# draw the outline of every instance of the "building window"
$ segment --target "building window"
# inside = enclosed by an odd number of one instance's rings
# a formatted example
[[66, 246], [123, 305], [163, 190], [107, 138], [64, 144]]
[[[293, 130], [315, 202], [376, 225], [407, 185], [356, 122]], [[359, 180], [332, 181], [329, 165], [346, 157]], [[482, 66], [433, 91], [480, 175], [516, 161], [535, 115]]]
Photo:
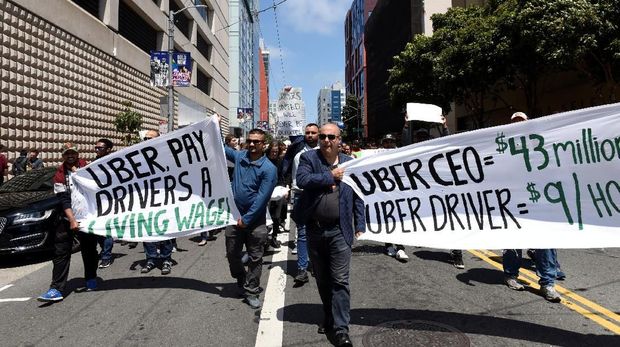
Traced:
[[208, 41], [203, 38], [202, 34], [197, 35], [197, 44], [196, 46], [199, 52], [210, 62], [211, 60], [212, 45], [209, 44]]
[[199, 69], [196, 69], [197, 73], [197, 88], [210, 97], [211, 95], [212, 78], [209, 77]]
[[176, 12], [182, 9], [175, 0], [170, 0], [169, 6], [170, 10], [175, 12], [174, 20], [175, 22], [175, 26], [184, 34], [186, 38], [191, 39], [190, 26], [190, 19], [186, 16], [185, 11], [177, 14]]
[[96, 18], [99, 18], [99, 1], [95, 0], [71, 0], [77, 5]]
[[144, 20], [125, 3], [125, 1], [121, 1], [119, 4], [119, 34], [147, 53], [157, 48], [157, 31], [152, 28], [149, 23]]
[[[208, 9], [207, 7], [198, 7], [196, 8], [200, 15], [206, 23], [208, 20]], [[206, 2], [203, 0], [194, 0], [194, 5], [204, 5], [206, 6]]]

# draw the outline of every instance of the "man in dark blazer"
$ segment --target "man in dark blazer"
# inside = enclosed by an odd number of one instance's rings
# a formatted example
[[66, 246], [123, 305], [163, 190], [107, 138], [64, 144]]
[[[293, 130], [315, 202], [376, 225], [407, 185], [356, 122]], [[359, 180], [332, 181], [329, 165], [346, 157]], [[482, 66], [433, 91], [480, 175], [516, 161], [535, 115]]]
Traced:
[[319, 135], [319, 149], [302, 153], [296, 176], [298, 186], [303, 189], [297, 221], [306, 225], [309, 255], [312, 263], [319, 292], [323, 304], [324, 318], [323, 323], [319, 328], [319, 333], [330, 333], [336, 346], [353, 346], [349, 337], [350, 305], [349, 268], [354, 237], [358, 237], [365, 231], [363, 202], [353, 191], [351, 187], [341, 183], [344, 171], [339, 165], [353, 158], [338, 152], [340, 141], [340, 130], [337, 125], [329, 123], [320, 128]]

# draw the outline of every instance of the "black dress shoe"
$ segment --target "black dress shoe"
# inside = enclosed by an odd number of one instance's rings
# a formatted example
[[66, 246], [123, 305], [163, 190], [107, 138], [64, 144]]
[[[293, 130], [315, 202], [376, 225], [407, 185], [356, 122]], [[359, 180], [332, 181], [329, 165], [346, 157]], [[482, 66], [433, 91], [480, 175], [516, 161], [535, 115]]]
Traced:
[[352, 343], [348, 334], [346, 333], [339, 333], [335, 335], [334, 342], [335, 346], [340, 347], [352, 347]]

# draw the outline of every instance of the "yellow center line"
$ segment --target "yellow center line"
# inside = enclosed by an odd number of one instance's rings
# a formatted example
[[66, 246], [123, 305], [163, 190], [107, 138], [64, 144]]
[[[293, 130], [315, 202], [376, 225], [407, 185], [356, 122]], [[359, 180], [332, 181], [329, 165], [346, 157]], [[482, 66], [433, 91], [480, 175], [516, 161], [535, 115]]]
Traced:
[[[620, 322], [620, 317], [613, 312], [576, 294], [569, 290], [558, 285], [554, 285], [561, 294], [566, 295], [562, 299], [561, 303], [565, 306], [574, 311], [593, 321], [616, 334], [620, 335], [620, 326], [600, 316], [603, 315], [610, 319]], [[498, 255], [490, 251], [480, 250], [468, 250], [470, 253], [503, 272], [503, 265], [489, 257], [498, 257]], [[540, 287], [537, 282], [537, 276], [531, 271], [524, 269], [520, 269], [520, 274], [519, 279], [525, 282], [531, 287], [538, 290]], [[578, 305], [577, 302], [598, 312], [592, 312], [583, 307]], [[568, 300], [567, 298], [574, 300], [575, 302]]]

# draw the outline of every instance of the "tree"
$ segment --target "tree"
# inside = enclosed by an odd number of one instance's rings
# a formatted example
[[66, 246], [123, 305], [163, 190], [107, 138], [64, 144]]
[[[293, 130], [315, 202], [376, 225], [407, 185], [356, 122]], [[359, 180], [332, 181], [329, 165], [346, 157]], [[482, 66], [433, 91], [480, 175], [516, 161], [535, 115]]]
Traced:
[[595, 40], [594, 47], [585, 54], [577, 63], [577, 67], [580, 71], [585, 72], [597, 89], [597, 93], [600, 99], [606, 103], [617, 102], [616, 92], [620, 78], [620, 0], [591, 0], [595, 7], [596, 16], [591, 20], [597, 24], [597, 28], [594, 34]]
[[132, 109], [132, 104], [130, 101], [123, 102], [124, 109], [117, 116], [114, 122], [114, 124], [118, 132], [124, 133], [123, 140], [124, 145], [128, 146], [135, 143], [139, 142], [139, 138], [138, 131], [142, 125], [142, 116], [137, 112]]
[[358, 100], [356, 96], [352, 94], [346, 94], [345, 105], [342, 110], [342, 119], [345, 126], [342, 136], [343, 138], [347, 138], [352, 135], [360, 132], [358, 131], [351, 131], [351, 128], [358, 128], [362, 122], [357, 117], [361, 117], [359, 104]]
[[509, 70], [506, 78], [509, 83], [514, 81], [516, 89], [523, 92], [526, 101], [527, 113], [534, 116], [540, 115], [539, 104], [539, 99], [547, 79], [562, 71], [573, 70], [578, 59], [594, 47], [597, 23], [595, 7], [591, 1], [583, 0], [505, 0], [496, 2], [495, 14], [498, 18], [497, 32], [501, 39], [509, 43], [510, 54], [507, 63]]
[[435, 77], [444, 90], [445, 95], [454, 96], [454, 101], [465, 106], [472, 117], [472, 122], [476, 129], [487, 125], [485, 110], [485, 101], [489, 97], [503, 101], [506, 107], [510, 105], [502, 99], [501, 92], [506, 88], [502, 78], [508, 73], [505, 62], [509, 53], [509, 42], [496, 33], [498, 19], [489, 9], [477, 6], [470, 6], [465, 8], [460, 7], [452, 8], [444, 14], [437, 14], [432, 17], [434, 32], [433, 36], [435, 56], [434, 65]]

